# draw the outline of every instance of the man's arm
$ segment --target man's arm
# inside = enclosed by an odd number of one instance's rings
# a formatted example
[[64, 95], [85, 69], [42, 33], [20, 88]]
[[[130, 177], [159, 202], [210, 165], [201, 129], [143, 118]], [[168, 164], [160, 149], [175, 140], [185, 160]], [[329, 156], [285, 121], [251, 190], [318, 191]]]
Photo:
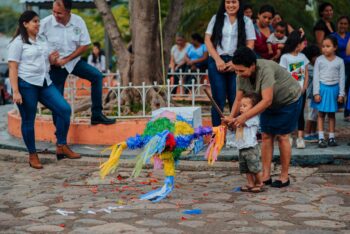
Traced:
[[63, 58], [57, 60], [56, 64], [55, 65], [59, 66], [63, 66], [69, 62], [82, 54], [88, 50], [89, 46], [90, 45], [83, 45], [85, 46], [81, 46], [77, 48], [74, 52], [67, 56]]

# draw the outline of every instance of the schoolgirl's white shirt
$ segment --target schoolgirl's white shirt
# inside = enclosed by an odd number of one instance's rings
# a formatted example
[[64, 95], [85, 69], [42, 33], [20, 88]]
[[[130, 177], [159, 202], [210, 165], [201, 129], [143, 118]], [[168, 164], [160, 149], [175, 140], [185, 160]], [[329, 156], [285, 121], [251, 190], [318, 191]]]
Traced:
[[302, 53], [298, 53], [297, 55], [294, 55], [290, 53], [286, 53], [281, 56], [280, 62], [279, 64], [289, 72], [292, 76], [292, 77], [296, 79], [301, 87], [302, 88], [304, 84], [305, 77], [306, 71], [306, 67], [310, 62], [306, 56]]
[[35, 41], [29, 38], [29, 41], [31, 44], [24, 43], [20, 35], [19, 35], [9, 44], [8, 49], [8, 61], [13, 61], [18, 63], [18, 77], [27, 82], [33, 85], [39, 86], [43, 86], [45, 78], [48, 85], [50, 85], [52, 82], [49, 75], [49, 70], [50, 68], [48, 48], [45, 38], [38, 36]]
[[[58, 23], [53, 15], [48, 16], [41, 20], [40, 25], [40, 32], [39, 34], [43, 36], [47, 39], [50, 52], [57, 50], [59, 53], [61, 58], [65, 57], [73, 53], [78, 47], [87, 45], [91, 44], [89, 33], [85, 23], [81, 17], [72, 13], [69, 22], [65, 25]], [[80, 56], [79, 56], [69, 62], [64, 66], [70, 74], [80, 59]]]
[[[238, 40], [238, 24], [236, 19], [232, 25], [230, 21], [228, 15], [225, 11], [225, 15], [224, 24], [222, 30], [222, 39], [221, 43], [222, 47], [218, 45], [216, 49], [219, 55], [226, 55], [233, 56], [233, 55], [237, 48]], [[251, 19], [245, 16], [244, 15], [245, 28], [246, 36], [246, 40], [256, 40], [256, 36], [254, 27], [253, 23]], [[212, 35], [216, 19], [216, 15], [214, 15], [211, 19], [208, 25], [206, 32], [206, 34]]]

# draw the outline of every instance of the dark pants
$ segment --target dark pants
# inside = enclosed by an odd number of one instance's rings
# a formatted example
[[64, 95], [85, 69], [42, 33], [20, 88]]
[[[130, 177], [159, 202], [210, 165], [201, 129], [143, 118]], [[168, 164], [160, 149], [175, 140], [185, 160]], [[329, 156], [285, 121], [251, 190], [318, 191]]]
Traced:
[[346, 79], [345, 82], [345, 92], [346, 96], [345, 94], [346, 101], [344, 107], [345, 107], [344, 110], [344, 117], [346, 117], [350, 116], [350, 110], [346, 108], [347, 106], [347, 104], [350, 100], [347, 99], [350, 86], [350, 63], [346, 63], [345, 66]]
[[[232, 107], [235, 99], [236, 93], [236, 74], [232, 72], [228, 72], [224, 73], [218, 71], [216, 65], [215, 60], [211, 57], [209, 57], [208, 66], [208, 72], [211, 88], [213, 98], [223, 112], [223, 110], [226, 102], [226, 98], [228, 100], [230, 111]], [[212, 122], [213, 126], [219, 126], [221, 123], [221, 118], [218, 112], [212, 106], [211, 112], [212, 118]], [[232, 56], [220, 56], [226, 63], [232, 60]]]
[[298, 131], [304, 131], [305, 127], [305, 123], [304, 112], [306, 100], [306, 93], [303, 93], [305, 94], [301, 96], [302, 99], [301, 108], [298, 121]]
[[[179, 68], [174, 71], [175, 73], [179, 73], [180, 71], [180, 69], [183, 73], [188, 71], [186, 70], [188, 69], [186, 64], [183, 64], [183, 65], [179, 67]], [[175, 85], [178, 85], [179, 83], [179, 76], [177, 75], [173, 75], [174, 82], [172, 83]], [[176, 87], [174, 86], [173, 90], [171, 92], [172, 94], [176, 94], [177, 88], [177, 86]], [[170, 68], [168, 72], [169, 72], [170, 74], [171, 70]]]
[[43, 87], [32, 85], [21, 79], [18, 79], [18, 83], [19, 91], [22, 97], [23, 103], [18, 105], [18, 106], [22, 120], [21, 127], [23, 139], [25, 143], [29, 153], [36, 153], [35, 140], [34, 126], [35, 118], [37, 110], [37, 105], [38, 101], [44, 105], [53, 112], [52, 113], [58, 116], [57, 125], [61, 127], [56, 129], [57, 144], [67, 144], [66, 140], [70, 124], [71, 109], [69, 105], [54, 85], [52, 84], [48, 86], [45, 84]]
[[[206, 59], [206, 61], [199, 63], [195, 64], [195, 68], [196, 67], [193, 71], [190, 66], [186, 65], [186, 72], [190, 69], [192, 73], [197, 73], [197, 69], [199, 69], [200, 72], [205, 72], [208, 67], [208, 62]], [[187, 84], [192, 84], [192, 81], [193, 79], [196, 80], [196, 76], [194, 75], [187, 75], [186, 77], [185, 75], [184, 83]]]
[[[100, 72], [94, 67], [88, 64], [84, 60], [80, 60], [76, 65], [72, 72], [72, 74], [79, 77], [87, 80], [91, 82], [91, 95], [92, 107], [91, 109], [92, 115], [100, 115], [102, 111], [102, 83], [103, 77], [101, 72]], [[51, 79], [59, 91], [63, 96], [65, 82], [68, 75], [67, 69], [54, 66], [51, 66], [50, 75]]]

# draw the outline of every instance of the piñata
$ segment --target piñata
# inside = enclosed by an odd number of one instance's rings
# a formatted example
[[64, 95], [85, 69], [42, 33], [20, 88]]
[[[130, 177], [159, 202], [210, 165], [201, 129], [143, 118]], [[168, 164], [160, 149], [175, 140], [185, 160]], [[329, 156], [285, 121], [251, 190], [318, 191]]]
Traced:
[[224, 144], [225, 136], [225, 126], [213, 127], [199, 127], [195, 129], [180, 116], [171, 112], [167, 112], [157, 116], [148, 122], [143, 134], [128, 138], [125, 142], [118, 143], [108, 148], [111, 152], [109, 159], [100, 166], [100, 176], [103, 178], [110, 173], [113, 173], [118, 167], [120, 157], [124, 149], [129, 149], [133, 150], [142, 148], [144, 149], [136, 158], [136, 164], [131, 176], [138, 177], [143, 167], [146, 163], [153, 162], [154, 168], [159, 169], [163, 165], [165, 176], [166, 176], [163, 187], [145, 194], [140, 197], [141, 200], [150, 200], [157, 203], [171, 193], [174, 188], [175, 165], [184, 151], [189, 150], [193, 142], [204, 136], [212, 136], [210, 143], [206, 152], [206, 157], [210, 165], [215, 162]]

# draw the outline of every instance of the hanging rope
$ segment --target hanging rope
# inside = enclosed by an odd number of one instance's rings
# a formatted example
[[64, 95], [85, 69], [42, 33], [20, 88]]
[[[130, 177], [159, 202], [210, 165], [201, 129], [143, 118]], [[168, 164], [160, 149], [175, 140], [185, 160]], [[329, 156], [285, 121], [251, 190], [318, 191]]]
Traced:
[[159, 20], [160, 39], [161, 54], [162, 66], [162, 71], [163, 87], [166, 85], [165, 74], [165, 65], [164, 52], [163, 35], [162, 25], [161, 8], [161, 4], [160, 0], [158, 0], [158, 4]]

